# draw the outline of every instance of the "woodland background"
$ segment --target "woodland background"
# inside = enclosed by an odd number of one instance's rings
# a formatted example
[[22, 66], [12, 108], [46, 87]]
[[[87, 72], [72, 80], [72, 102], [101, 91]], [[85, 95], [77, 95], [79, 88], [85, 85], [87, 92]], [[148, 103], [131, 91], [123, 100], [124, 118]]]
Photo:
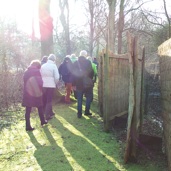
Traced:
[[145, 65], [147, 73], [152, 73], [152, 78], [155, 78], [159, 71], [158, 65], [159, 61], [157, 54], [157, 47], [171, 36], [169, 1], [163, 0], [159, 0], [160, 6], [155, 9], [151, 4], [155, 1], [137, 0], [132, 1], [126, 0], [92, 0], [74, 1], [75, 4], [79, 4], [82, 11], [80, 16], [84, 15], [85, 20], [81, 26], [72, 24], [72, 13], [74, 9], [70, 9], [71, 1], [67, 0], [58, 0], [58, 18], [54, 18], [51, 15], [51, 0], [39, 0], [38, 13], [39, 11], [39, 17], [40, 35], [41, 33], [41, 25], [45, 19], [41, 13], [44, 9], [49, 19], [44, 26], [52, 30], [51, 35], [48, 40], [48, 44], [45, 43], [42, 38], [37, 38], [35, 35], [35, 29], [32, 24], [32, 34], [28, 35], [24, 31], [19, 29], [18, 24], [15, 20], [7, 16], [6, 17], [0, 16], [0, 61], [1, 59], [0, 68], [0, 110], [7, 110], [16, 106], [21, 101], [22, 95], [22, 78], [23, 72], [29, 64], [32, 59], [41, 59], [43, 55], [48, 55], [49, 53], [53, 53], [58, 57], [57, 64], [58, 66], [66, 55], [73, 53], [79, 55], [80, 50], [84, 49], [88, 51], [89, 55], [98, 59], [99, 53], [108, 46], [109, 49], [114, 53], [120, 54], [127, 51], [126, 32], [128, 31], [139, 37], [139, 44], [145, 47]]

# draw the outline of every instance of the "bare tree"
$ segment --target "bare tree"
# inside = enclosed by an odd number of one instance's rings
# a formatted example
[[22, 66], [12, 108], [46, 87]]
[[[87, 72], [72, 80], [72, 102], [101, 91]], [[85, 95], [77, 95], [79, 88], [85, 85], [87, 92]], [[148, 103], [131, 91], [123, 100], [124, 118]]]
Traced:
[[88, 19], [89, 31], [89, 53], [91, 57], [96, 47], [98, 54], [98, 50], [100, 43], [100, 42], [104, 33], [104, 30], [106, 30], [106, 24], [107, 26], [106, 17], [106, 4], [101, 2], [101, 0], [88, 0], [88, 6], [87, 8], [85, 4], [85, 6], [87, 19]]
[[171, 18], [169, 16], [167, 9], [166, 0], [163, 0], [164, 8], [165, 13], [168, 23], [169, 29], [168, 27], [169, 31], [169, 33], [168, 34], [170, 39], [171, 35], [171, 25], [170, 27], [171, 23]]
[[171, 17], [169, 15], [167, 7], [167, 3], [166, 0], [162, 0], [163, 2], [163, 6], [161, 2], [161, 9], [155, 10], [150, 10], [143, 8], [141, 10], [142, 15], [146, 18], [147, 21], [155, 27], [166, 29], [167, 27], [168, 32], [166, 36], [167, 38], [167, 39], [171, 37], [171, 26], [170, 28], [171, 22]]

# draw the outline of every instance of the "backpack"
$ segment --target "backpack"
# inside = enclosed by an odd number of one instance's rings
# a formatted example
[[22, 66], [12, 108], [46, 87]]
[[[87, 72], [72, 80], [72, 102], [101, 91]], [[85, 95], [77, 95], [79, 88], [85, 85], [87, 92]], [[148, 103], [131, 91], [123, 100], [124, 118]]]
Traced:
[[84, 90], [88, 89], [93, 88], [94, 84], [93, 80], [89, 77], [88, 77], [87, 73], [86, 73], [81, 69], [79, 61], [78, 60], [78, 64], [79, 70], [80, 72], [83, 77], [82, 78], [83, 88]]

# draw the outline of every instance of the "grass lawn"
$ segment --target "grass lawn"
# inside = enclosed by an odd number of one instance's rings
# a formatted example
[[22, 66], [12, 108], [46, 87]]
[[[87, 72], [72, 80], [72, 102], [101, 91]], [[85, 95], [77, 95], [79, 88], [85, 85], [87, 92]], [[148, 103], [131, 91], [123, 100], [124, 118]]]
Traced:
[[36, 128], [33, 132], [26, 132], [25, 129], [24, 108], [14, 112], [7, 112], [0, 116], [0, 171], [165, 171], [164, 166], [149, 160], [144, 164], [136, 164], [132, 163], [124, 165], [123, 160], [123, 144], [118, 141], [113, 133], [105, 133], [103, 130], [103, 119], [98, 115], [97, 94], [95, 89], [95, 97], [92, 106], [92, 111], [93, 115], [90, 117], [84, 116], [80, 119], [77, 118], [76, 111], [76, 102], [74, 102], [70, 105], [62, 104], [55, 104], [54, 108], [55, 114], [54, 118], [50, 120], [47, 126], [41, 127], [37, 112], [35, 109], [31, 115], [31, 120], [32, 126]]

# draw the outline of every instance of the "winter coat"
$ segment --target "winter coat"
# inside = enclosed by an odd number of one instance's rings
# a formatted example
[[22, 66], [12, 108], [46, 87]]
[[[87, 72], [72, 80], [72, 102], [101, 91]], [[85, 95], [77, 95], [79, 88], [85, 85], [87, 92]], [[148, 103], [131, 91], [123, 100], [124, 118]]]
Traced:
[[64, 59], [64, 61], [59, 67], [59, 73], [61, 76], [62, 80], [66, 83], [72, 83], [72, 74], [73, 66], [72, 68], [73, 65], [71, 61], [72, 60], [65, 61]]
[[41, 70], [40, 70], [43, 81], [43, 87], [50, 88], [56, 88], [56, 85], [59, 79], [59, 74], [58, 69], [56, 65], [52, 60], [48, 60], [46, 63], [41, 66]]
[[[73, 74], [72, 72], [73, 78], [73, 85], [75, 85], [78, 91], [79, 90], [83, 90], [83, 78], [86, 74], [89, 78], [93, 79], [94, 73], [94, 71], [93, 71], [91, 62], [83, 56], [80, 56], [76, 62], [74, 62], [73, 69]], [[83, 72], [80, 72], [80, 67], [81, 69]]]
[[33, 107], [39, 107], [43, 105], [42, 98], [42, 90], [43, 82], [41, 77], [40, 70], [34, 66], [30, 66], [24, 73], [23, 79], [24, 81], [23, 98], [22, 102], [22, 106]]

